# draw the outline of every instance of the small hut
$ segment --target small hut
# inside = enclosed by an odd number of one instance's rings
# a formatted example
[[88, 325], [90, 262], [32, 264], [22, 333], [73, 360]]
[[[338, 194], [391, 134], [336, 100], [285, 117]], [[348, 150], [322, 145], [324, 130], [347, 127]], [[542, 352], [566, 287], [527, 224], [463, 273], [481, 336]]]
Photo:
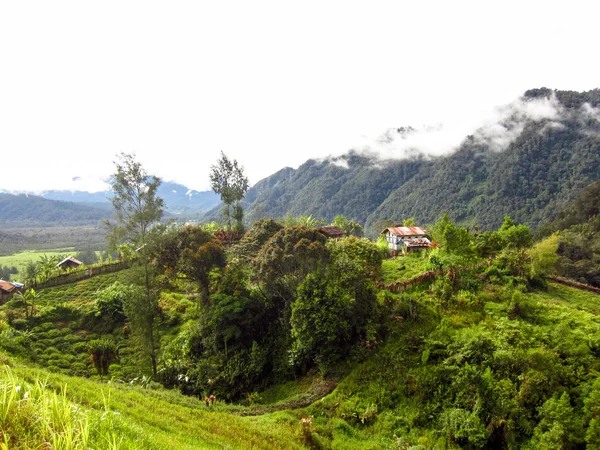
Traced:
[[21, 290], [22, 288], [10, 282], [6, 281], [0, 279], [0, 304], [2, 304], [9, 300], [13, 295]]
[[74, 268], [78, 267], [83, 264], [82, 262], [78, 260], [71, 256], [69, 256], [58, 263], [57, 263], [56, 267], [61, 269], [66, 270], [70, 268]]

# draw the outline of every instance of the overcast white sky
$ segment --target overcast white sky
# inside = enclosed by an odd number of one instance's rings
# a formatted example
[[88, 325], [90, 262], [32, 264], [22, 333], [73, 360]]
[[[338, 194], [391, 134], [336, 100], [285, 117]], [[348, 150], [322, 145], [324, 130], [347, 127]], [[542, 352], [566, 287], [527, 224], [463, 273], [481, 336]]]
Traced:
[[[544, 86], [557, 89], [586, 90], [600, 87], [600, 60], [597, 56], [599, 3], [590, 1], [437, 1], [299, 1], [183, 1], [163, 2], [141, 1], [74, 1], [0, 1], [0, 189], [19, 190], [64, 189], [103, 189], [100, 180], [113, 172], [116, 153], [134, 151], [149, 172], [199, 190], [208, 189], [208, 172], [221, 150], [243, 164], [252, 183], [286, 166], [296, 167], [309, 158], [341, 153], [378, 135], [390, 127], [441, 124], [455, 136], [463, 136], [494, 114], [494, 107], [511, 102], [529, 88]], [[449, 138], [448, 149], [458, 143]]]

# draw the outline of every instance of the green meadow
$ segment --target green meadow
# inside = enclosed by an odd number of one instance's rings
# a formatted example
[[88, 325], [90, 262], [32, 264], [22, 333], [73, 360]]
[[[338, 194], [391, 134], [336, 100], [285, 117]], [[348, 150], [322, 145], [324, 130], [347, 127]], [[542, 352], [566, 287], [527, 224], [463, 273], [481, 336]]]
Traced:
[[50, 251], [39, 251], [33, 250], [25, 251], [6, 256], [0, 256], [0, 266], [17, 267], [19, 273], [11, 276], [11, 281], [22, 281], [26, 265], [30, 261], [34, 262], [38, 260], [44, 255], [50, 257], [60, 255], [68, 255], [74, 252], [74, 248], [66, 248], [62, 249], [54, 249]]

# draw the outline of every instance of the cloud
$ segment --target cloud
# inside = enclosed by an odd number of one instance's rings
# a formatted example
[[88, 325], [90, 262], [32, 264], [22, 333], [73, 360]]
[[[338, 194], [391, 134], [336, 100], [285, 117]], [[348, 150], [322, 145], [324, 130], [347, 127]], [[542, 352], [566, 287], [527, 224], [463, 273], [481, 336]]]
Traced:
[[592, 106], [588, 103], [584, 103], [580, 109], [584, 119], [592, 119], [590, 120], [600, 121], [600, 108], [597, 108]]
[[[409, 159], [419, 157], [432, 158], [449, 154], [458, 149], [468, 135], [472, 135], [478, 143], [487, 146], [490, 150], [498, 152], [505, 150], [522, 132], [529, 121], [547, 121], [545, 127], [560, 128], [564, 126], [561, 121], [567, 117], [567, 113], [554, 94], [540, 98], [520, 98], [508, 104], [494, 109], [476, 122], [451, 121], [445, 124], [426, 125], [418, 127], [410, 126], [388, 129], [380, 135], [373, 138], [365, 136], [361, 138], [361, 142], [351, 146], [350, 150], [369, 157], [373, 161], [391, 159]], [[346, 160], [335, 154], [326, 159], [332, 164], [342, 167], [348, 167]], [[600, 110], [586, 104], [582, 108], [589, 117], [600, 118]]]
[[565, 117], [565, 110], [556, 97], [554, 93], [548, 97], [541, 97], [530, 99], [522, 98], [502, 107], [496, 108], [495, 114], [481, 127], [474, 134], [475, 139], [480, 143], [487, 146], [493, 151], [501, 152], [505, 150], [523, 131], [527, 123], [531, 121], [548, 121], [546, 126], [557, 128], [562, 127], [561, 119]]
[[329, 163], [335, 166], [340, 167], [345, 169], [349, 169], [349, 164], [347, 160], [345, 158], [341, 157], [336, 157], [338, 158], [333, 158], [329, 160]]

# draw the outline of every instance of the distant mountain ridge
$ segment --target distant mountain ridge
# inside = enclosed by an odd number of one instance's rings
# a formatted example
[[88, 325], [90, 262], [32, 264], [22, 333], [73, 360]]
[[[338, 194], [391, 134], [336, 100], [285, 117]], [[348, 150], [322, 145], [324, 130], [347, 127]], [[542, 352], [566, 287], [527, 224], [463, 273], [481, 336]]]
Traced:
[[[265, 216], [312, 215], [329, 221], [339, 214], [364, 223], [367, 228], [386, 218], [397, 222], [413, 216], [419, 224], [433, 223], [444, 213], [463, 224], [487, 229], [499, 227], [505, 215], [510, 215], [517, 221], [535, 227], [552, 217], [553, 213], [574, 199], [582, 189], [600, 178], [600, 89], [585, 92], [559, 91], [543, 88], [528, 90], [520, 100], [507, 106], [498, 121], [467, 136], [453, 153], [437, 157], [420, 155], [415, 149], [406, 149], [404, 159], [383, 159], [354, 149], [342, 156], [318, 161], [311, 158], [297, 169], [285, 168], [255, 184], [245, 198], [246, 216], [249, 221]], [[388, 130], [382, 138], [387, 144], [397, 139], [399, 144], [416, 130], [409, 127]], [[204, 217], [211, 219], [219, 217], [219, 210], [215, 208]]]
[[0, 225], [21, 227], [26, 226], [62, 226], [85, 225], [97, 225], [103, 220], [111, 216], [112, 211], [106, 203], [104, 207], [96, 207], [70, 202], [51, 200], [32, 195], [23, 194], [17, 195], [4, 193], [0, 193]]
[[[158, 195], [165, 200], [166, 208], [171, 215], [189, 217], [194, 217], [210, 209], [219, 203], [220, 199], [218, 195], [211, 191], [198, 191], [192, 190], [183, 185], [170, 182], [163, 182], [158, 190]], [[112, 195], [112, 191], [95, 192], [58, 190], [50, 190], [39, 193], [3, 192], [6, 194], [21, 194], [34, 195], [49, 200], [53, 200], [67, 202], [71, 202], [104, 209], [108, 206], [110, 208], [110, 198]]]

